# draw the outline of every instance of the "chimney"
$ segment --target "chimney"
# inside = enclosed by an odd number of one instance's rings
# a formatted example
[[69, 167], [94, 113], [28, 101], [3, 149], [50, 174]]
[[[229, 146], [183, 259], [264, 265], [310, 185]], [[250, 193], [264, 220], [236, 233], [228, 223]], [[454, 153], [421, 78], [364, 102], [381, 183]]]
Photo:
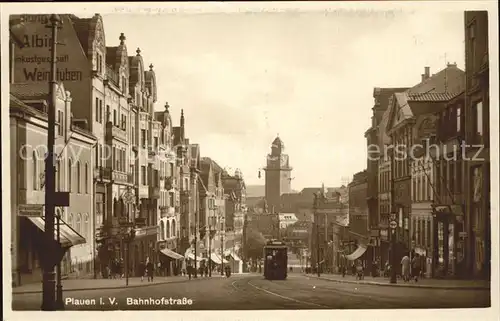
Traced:
[[428, 79], [430, 76], [430, 67], [425, 67], [425, 79]]
[[421, 82], [425, 81], [426, 77], [425, 79], [425, 74], [421, 74]]

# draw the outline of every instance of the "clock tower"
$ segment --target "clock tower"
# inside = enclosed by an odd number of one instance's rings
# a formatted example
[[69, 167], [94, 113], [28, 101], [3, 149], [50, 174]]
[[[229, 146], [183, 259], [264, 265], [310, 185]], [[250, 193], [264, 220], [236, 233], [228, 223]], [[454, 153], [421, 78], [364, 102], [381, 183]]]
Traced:
[[289, 156], [284, 153], [284, 143], [278, 136], [271, 144], [271, 153], [267, 155], [267, 165], [265, 169], [265, 196], [267, 203], [269, 212], [274, 213], [278, 213], [281, 208], [281, 196], [282, 194], [291, 192], [291, 174], [292, 168], [289, 164]]

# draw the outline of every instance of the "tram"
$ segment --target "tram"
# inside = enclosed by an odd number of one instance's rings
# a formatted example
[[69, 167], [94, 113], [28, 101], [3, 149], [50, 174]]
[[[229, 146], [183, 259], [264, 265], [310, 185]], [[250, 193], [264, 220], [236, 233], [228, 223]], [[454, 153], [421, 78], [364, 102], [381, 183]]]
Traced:
[[265, 279], [272, 280], [283, 280], [287, 278], [287, 270], [288, 250], [286, 245], [284, 242], [276, 240], [268, 241], [263, 250], [264, 264], [264, 275]]

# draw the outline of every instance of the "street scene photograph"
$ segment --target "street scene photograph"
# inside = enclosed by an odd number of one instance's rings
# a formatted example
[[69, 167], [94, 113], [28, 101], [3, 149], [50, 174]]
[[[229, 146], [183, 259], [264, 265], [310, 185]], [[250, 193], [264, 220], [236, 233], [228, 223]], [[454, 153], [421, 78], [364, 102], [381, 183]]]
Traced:
[[70, 12], [38, 3], [37, 8], [2, 5], [2, 46], [6, 70], [1, 77], [10, 90], [2, 91], [2, 141], [2, 184], [4, 252], [4, 303], [14, 318], [16, 311], [214, 310], [364, 310], [393, 309], [478, 309], [477, 320], [498, 316], [498, 257], [498, 166], [498, 41], [496, 7], [492, 2], [478, 1], [470, 10], [465, 1], [458, 5], [392, 6], [370, 2], [368, 8], [325, 2], [319, 7], [263, 4], [218, 6], [149, 9], [111, 8], [107, 10], [76, 4]]

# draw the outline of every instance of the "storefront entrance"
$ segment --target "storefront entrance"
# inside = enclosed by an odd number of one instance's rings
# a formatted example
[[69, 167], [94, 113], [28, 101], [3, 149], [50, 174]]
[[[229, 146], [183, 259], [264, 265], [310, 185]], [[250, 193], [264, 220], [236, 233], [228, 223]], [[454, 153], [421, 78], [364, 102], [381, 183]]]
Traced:
[[457, 220], [454, 214], [447, 212], [435, 213], [434, 221], [435, 220], [433, 235], [434, 237], [434, 256], [433, 263], [434, 277], [439, 278], [450, 278], [462, 276], [465, 266], [464, 253], [464, 242], [461, 236], [464, 227], [462, 221]]

